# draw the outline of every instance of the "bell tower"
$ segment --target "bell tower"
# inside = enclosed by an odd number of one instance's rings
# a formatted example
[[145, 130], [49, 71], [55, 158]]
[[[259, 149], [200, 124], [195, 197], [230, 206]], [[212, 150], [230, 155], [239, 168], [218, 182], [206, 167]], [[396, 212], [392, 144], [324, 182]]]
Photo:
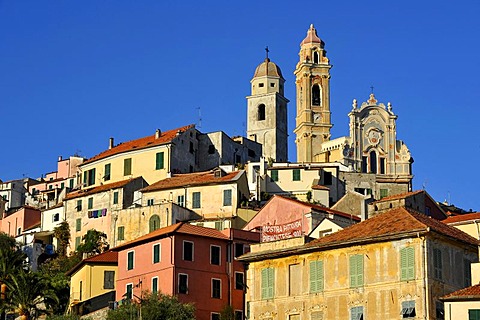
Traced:
[[263, 147], [263, 155], [266, 159], [271, 158], [277, 162], [284, 162], [288, 161], [288, 156], [287, 141], [288, 137], [287, 128], [287, 105], [289, 100], [284, 97], [284, 84], [285, 80], [282, 75], [280, 68], [268, 58], [268, 47], [266, 47], [266, 59], [256, 68], [254, 75], [251, 81], [251, 95], [247, 97], [247, 137], [250, 139], [260, 143]]
[[300, 43], [299, 61], [294, 72], [296, 79], [296, 127], [294, 131], [296, 135], [297, 155], [297, 162], [315, 162], [315, 156], [321, 154], [322, 142], [330, 140], [331, 119], [330, 104], [330, 70], [331, 66], [327, 57], [324, 47], [324, 43], [318, 36], [316, 30], [312, 24], [308, 30], [306, 38]]

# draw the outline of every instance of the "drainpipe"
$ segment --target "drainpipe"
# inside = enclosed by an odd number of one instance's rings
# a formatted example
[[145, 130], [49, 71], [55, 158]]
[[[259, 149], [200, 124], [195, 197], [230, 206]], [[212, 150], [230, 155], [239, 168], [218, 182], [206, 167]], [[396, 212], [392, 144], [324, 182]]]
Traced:
[[[424, 304], [425, 308], [424, 315], [424, 319], [428, 319], [429, 310], [429, 306], [428, 291], [429, 293], [427, 279], [428, 281], [428, 274], [427, 253], [426, 238], [424, 235], [421, 239], [422, 243], [422, 254], [423, 282]], [[431, 228], [427, 227], [427, 232], [429, 232]], [[420, 238], [420, 236], [418, 232], [416, 237]]]

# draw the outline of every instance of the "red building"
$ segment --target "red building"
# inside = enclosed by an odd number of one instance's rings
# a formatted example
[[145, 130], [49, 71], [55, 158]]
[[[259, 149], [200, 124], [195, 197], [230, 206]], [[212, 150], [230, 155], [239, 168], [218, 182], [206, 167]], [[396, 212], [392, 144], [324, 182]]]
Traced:
[[227, 305], [231, 305], [235, 311], [236, 319], [243, 319], [244, 311], [244, 291], [245, 276], [243, 263], [238, 262], [234, 258], [249, 251], [249, 244], [259, 242], [259, 234], [235, 229], [227, 229], [222, 231], [183, 223], [173, 225], [160, 229], [112, 249], [118, 252], [118, 273], [116, 291], [116, 301], [124, 298], [141, 299], [144, 291], [156, 291], [166, 294], [178, 296], [179, 300], [184, 303], [195, 303], [197, 319], [219, 319], [220, 312]]

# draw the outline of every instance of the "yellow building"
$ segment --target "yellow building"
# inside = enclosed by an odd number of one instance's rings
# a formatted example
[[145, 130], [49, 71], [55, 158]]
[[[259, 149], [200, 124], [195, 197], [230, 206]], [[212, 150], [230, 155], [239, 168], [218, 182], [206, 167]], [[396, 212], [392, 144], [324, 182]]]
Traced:
[[70, 285], [70, 311], [75, 314], [84, 315], [109, 306], [109, 302], [115, 301], [115, 292], [118, 269], [118, 252], [107, 251], [107, 252], [83, 260], [73, 268], [67, 272], [67, 276], [71, 276]]
[[107, 241], [111, 243], [111, 237], [112, 211], [126, 208], [132, 205], [136, 199], [134, 197], [135, 192], [147, 185], [143, 177], [129, 179], [82, 190], [75, 191], [67, 194], [64, 201], [65, 218], [69, 225], [72, 243], [74, 243], [74, 247], [70, 247], [70, 250], [76, 250], [82, 239], [88, 230], [93, 229], [107, 234]]
[[142, 194], [142, 205], [146, 207], [152, 205], [171, 202], [191, 210], [202, 218], [198, 221], [207, 227], [214, 227], [220, 230], [227, 228], [235, 227], [239, 228], [242, 226], [236, 226], [234, 221], [237, 216], [237, 211], [240, 207], [242, 202], [246, 202], [249, 197], [249, 191], [245, 173], [243, 170], [230, 172], [226, 172], [219, 168], [211, 171], [183, 174], [175, 174], [171, 177], [157, 182], [141, 190]]
[[82, 179], [83, 187], [92, 187], [101, 185], [105, 183], [111, 183], [135, 177], [142, 176], [147, 182], [151, 183], [167, 177], [170, 172], [187, 172], [192, 171], [195, 166], [195, 161], [194, 151], [198, 149], [198, 140], [196, 136], [197, 131], [193, 125], [187, 126], [163, 132], [157, 130], [154, 135], [148, 136], [116, 145], [111, 137], [108, 149], [89, 159], [79, 166], [82, 174]]
[[464, 232], [475, 238], [480, 240], [480, 212], [476, 212], [474, 213], [470, 213], [457, 215], [448, 217], [447, 219], [443, 220], [443, 222], [451, 226], [455, 227]]
[[356, 319], [397, 319], [402, 318], [435, 319], [443, 313], [443, 304], [437, 298], [466, 286], [465, 278], [469, 277], [470, 263], [478, 261], [478, 241], [457, 229], [446, 225], [425, 215], [402, 208], [397, 208], [337, 232], [301, 245], [290, 247], [281, 242], [251, 246], [251, 252], [241, 256], [239, 260], [248, 263], [246, 300], [248, 319]]
[[445, 320], [469, 319], [470, 320], [480, 320], [480, 284], [477, 284], [454, 292], [441, 298], [444, 303], [445, 307]]

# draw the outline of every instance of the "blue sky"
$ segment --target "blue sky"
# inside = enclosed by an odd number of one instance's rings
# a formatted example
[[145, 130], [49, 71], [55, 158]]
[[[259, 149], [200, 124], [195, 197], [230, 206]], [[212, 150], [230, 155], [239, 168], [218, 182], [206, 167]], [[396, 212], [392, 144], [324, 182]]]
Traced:
[[377, 99], [385, 104], [390, 101], [397, 116], [397, 138], [405, 141], [414, 158], [414, 189], [424, 188], [437, 200], [450, 202], [465, 209], [479, 210], [480, 174], [475, 162], [480, 158], [480, 142], [477, 125], [480, 114], [480, 61], [478, 57], [480, 28], [480, 1], [439, 2], [435, 1], [239, 1], [232, 3], [228, 1], [8, 1], [0, 0], [0, 117], [1, 121], [0, 178], [5, 181], [25, 176], [36, 177], [55, 170], [58, 155], [65, 157], [77, 153], [88, 158], [107, 148], [109, 136], [119, 142], [153, 134], [156, 128], [166, 130], [192, 123], [198, 123], [200, 107], [202, 132], [222, 130], [231, 135], [245, 134], [246, 98], [250, 90], [250, 81], [256, 66], [264, 59], [264, 47], [269, 46], [271, 59], [280, 66], [286, 79], [285, 95], [289, 98], [289, 153], [291, 161], [295, 161], [294, 133], [295, 89], [293, 72], [298, 58], [299, 45], [311, 23], [317, 28], [319, 37], [326, 42], [327, 55], [333, 65], [331, 83], [332, 137], [348, 135], [348, 114], [354, 97], [360, 102], [367, 100], [372, 84]]

